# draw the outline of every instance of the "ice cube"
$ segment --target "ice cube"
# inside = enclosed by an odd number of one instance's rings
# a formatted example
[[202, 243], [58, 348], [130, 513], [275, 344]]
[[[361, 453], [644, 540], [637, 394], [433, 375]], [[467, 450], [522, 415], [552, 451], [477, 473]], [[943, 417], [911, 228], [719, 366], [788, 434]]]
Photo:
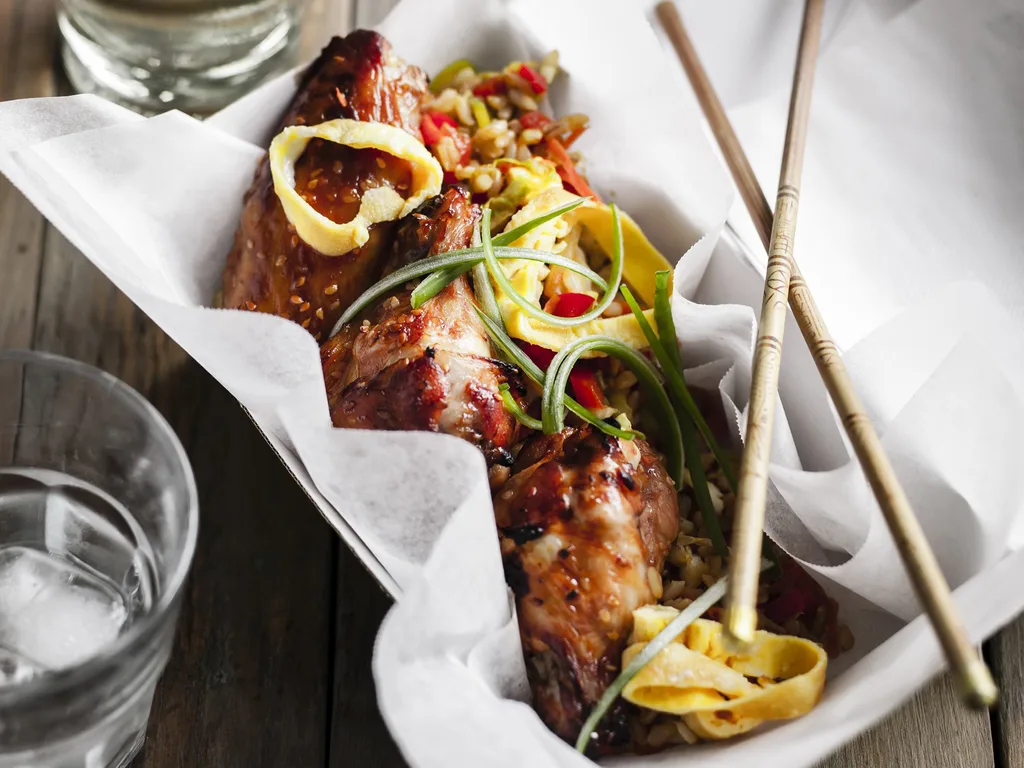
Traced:
[[15, 685], [26, 682], [40, 674], [43, 670], [30, 660], [0, 648], [0, 688]]
[[124, 601], [117, 591], [92, 574], [63, 559], [29, 548], [13, 546], [0, 550], [0, 647], [47, 670], [59, 669], [75, 665], [90, 657], [117, 637], [127, 617]]

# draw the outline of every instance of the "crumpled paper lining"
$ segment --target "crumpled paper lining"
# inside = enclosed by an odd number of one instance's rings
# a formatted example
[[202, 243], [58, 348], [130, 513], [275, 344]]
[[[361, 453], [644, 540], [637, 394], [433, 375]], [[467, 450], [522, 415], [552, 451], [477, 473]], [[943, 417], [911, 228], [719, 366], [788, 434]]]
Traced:
[[[356, 535], [405, 592], [380, 631], [374, 665], [382, 711], [407, 756], [421, 766], [439, 766], [475, 753], [490, 765], [565, 764], [582, 760], [549, 733], [526, 705], [521, 653], [502, 575], [482, 459], [468, 444], [440, 435], [340, 431], [330, 428], [315, 342], [299, 327], [275, 317], [206, 308], [213, 295], [256, 161], [295, 85], [291, 76], [270, 84], [204, 124], [176, 113], [145, 120], [89, 96], [0, 104], [0, 167], [66, 236], [245, 405], [272, 438], [299, 479], [345, 536]], [[593, 183], [632, 214], [670, 259], [695, 242], [677, 266], [673, 312], [691, 383], [717, 387], [740, 435], [749, 387], [750, 357], [762, 277], [722, 226], [732, 197], [728, 181], [706, 143], [692, 100], [672, 98], [674, 77], [643, 17], [615, 3], [476, 2], [407, 0], [384, 27], [399, 54], [432, 70], [463, 54], [496, 62], [557, 47], [568, 75], [555, 83], [551, 97], [558, 112], [585, 111], [594, 122], [581, 144]], [[990, 340], [1014, 327], [981, 286], [958, 286], [913, 308], [848, 352], [847, 360], [949, 579], [955, 586], [970, 578], [989, 602], [964, 618], [977, 638], [989, 632], [1024, 604], [996, 575], [1021, 566], [1019, 557], [1004, 558], [1022, 526], [1017, 475], [998, 470], [1019, 464], [1020, 401]], [[806, 764], [892, 707], [934, 671], [938, 655], [920, 620], [883, 643], [917, 608], [884, 525], [846, 446], [812, 362], [790, 318], [774, 447], [767, 532], [824, 583], [856, 635], [857, 647], [833, 666], [824, 704], [805, 718], [725, 746], [624, 762], [690, 764], [777, 744], [774, 764]], [[873, 667], [862, 656], [886, 663], [885, 706], [865, 712]], [[836, 725], [835, 710], [861, 713]]]

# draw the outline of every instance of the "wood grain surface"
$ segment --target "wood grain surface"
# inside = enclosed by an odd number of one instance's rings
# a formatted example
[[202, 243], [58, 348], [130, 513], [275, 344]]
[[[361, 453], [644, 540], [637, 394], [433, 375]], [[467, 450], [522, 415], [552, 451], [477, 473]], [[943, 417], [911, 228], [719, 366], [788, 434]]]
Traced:
[[[165, 415], [182, 440], [194, 465], [201, 503], [200, 539], [171, 662], [158, 688], [146, 748], [135, 764], [140, 768], [255, 768], [259, 766], [396, 767], [405, 765], [377, 710], [370, 669], [373, 640], [390, 602], [323, 521], [233, 399], [35, 212], [34, 208], [0, 176], [0, 347], [37, 348], [71, 356], [112, 372], [137, 389]], [[1002, 705], [992, 716], [967, 714], [957, 702], [948, 676], [943, 676], [880, 725], [820, 764], [828, 768], [982, 768], [1024, 768], [1024, 622], [1018, 621], [985, 648], [1003, 693]], [[62, 93], [56, 66], [53, 0], [0, 0], [0, 100]], [[377, 23], [394, 3], [389, 0], [309, 0], [302, 41], [305, 54], [315, 51], [333, 32]]]

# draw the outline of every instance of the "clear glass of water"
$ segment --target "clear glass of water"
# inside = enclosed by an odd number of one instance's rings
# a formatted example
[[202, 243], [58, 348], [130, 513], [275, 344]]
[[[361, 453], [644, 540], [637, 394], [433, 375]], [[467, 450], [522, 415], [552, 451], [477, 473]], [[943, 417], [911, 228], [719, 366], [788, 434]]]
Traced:
[[127, 766], [142, 744], [155, 687], [169, 657], [184, 581], [194, 552], [198, 520], [196, 486], [185, 453], [166, 421], [138, 393], [108, 374], [64, 358], [34, 352], [0, 351], [0, 767], [98, 768]]
[[210, 113], [242, 95], [261, 81], [291, 65], [296, 51], [301, 0], [61, 0], [58, 21], [62, 36], [62, 58], [71, 83], [78, 91], [95, 93], [140, 111], [154, 113], [174, 108], [197, 114]]

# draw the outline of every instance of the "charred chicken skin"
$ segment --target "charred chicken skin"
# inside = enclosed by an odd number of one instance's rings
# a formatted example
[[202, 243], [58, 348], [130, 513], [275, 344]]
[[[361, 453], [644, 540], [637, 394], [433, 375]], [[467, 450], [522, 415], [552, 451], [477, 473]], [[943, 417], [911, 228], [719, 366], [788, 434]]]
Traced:
[[[678, 532], [678, 494], [659, 459], [644, 440], [620, 440], [584, 426], [533, 438], [522, 447], [511, 477], [495, 498], [496, 521], [500, 534], [507, 581], [515, 593], [519, 625], [535, 709], [554, 732], [571, 743], [575, 740], [587, 716], [619, 671], [620, 657], [632, 627], [632, 611], [660, 598], [660, 573], [671, 544]], [[612, 751], [630, 744], [625, 704], [621, 702], [600, 724], [594, 746], [597, 752]]]
[[[275, 191], [267, 157], [258, 165], [252, 186], [245, 196], [242, 216], [223, 276], [222, 306], [274, 314], [293, 320], [309, 330], [318, 340], [328, 333], [348, 304], [379, 277], [397, 222], [375, 224], [365, 245], [340, 256], [326, 256], [300, 240], [287, 218]], [[404, 129], [419, 139], [420, 107], [428, 83], [424, 73], [395, 56], [386, 40], [375, 32], [359, 30], [343, 38], [334, 38], [307, 71], [292, 104], [279, 129], [297, 125], [313, 125], [339, 118], [385, 123]], [[412, 180], [409, 162], [374, 149], [356, 149], [314, 138], [295, 164], [295, 190], [319, 213], [340, 224], [354, 218], [364, 191], [386, 185], [407, 197]]]
[[[474, 310], [472, 291], [466, 278], [461, 276], [417, 310], [410, 307], [410, 289], [388, 298], [345, 327], [322, 347], [321, 354], [331, 416], [334, 426], [361, 429], [410, 430], [441, 432], [461, 437], [482, 450], [495, 477], [513, 463], [509, 450], [516, 437], [517, 423], [505, 409], [497, 391], [500, 384], [509, 382], [515, 390], [521, 387], [518, 371], [491, 358], [489, 339]], [[392, 269], [420, 258], [468, 246], [480, 211], [461, 187], [454, 187], [425, 203], [401, 223], [387, 269]]]

